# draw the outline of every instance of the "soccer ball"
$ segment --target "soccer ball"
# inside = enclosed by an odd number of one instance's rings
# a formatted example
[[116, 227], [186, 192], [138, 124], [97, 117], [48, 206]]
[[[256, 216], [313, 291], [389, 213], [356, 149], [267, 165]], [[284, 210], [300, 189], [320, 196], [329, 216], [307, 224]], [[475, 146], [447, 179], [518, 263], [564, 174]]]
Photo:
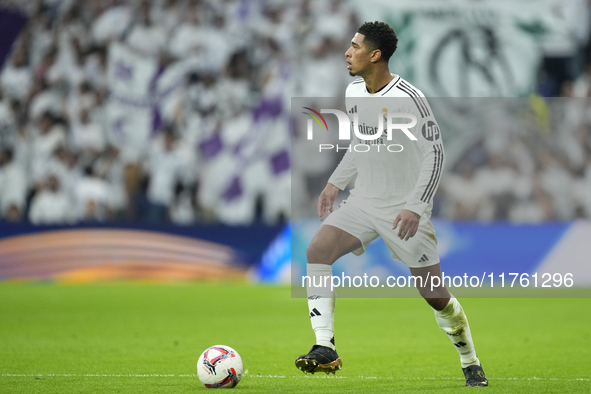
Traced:
[[207, 349], [202, 353], [197, 362], [197, 374], [201, 382], [208, 388], [231, 388], [236, 386], [241, 379], [243, 372], [243, 362], [240, 356], [235, 350], [230, 347], [222, 345], [216, 345]]

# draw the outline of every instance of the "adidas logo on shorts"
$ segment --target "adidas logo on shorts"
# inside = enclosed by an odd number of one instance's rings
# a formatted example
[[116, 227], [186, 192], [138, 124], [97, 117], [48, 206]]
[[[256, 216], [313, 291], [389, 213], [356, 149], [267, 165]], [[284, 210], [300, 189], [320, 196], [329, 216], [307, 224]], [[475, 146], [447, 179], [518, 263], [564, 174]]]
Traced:
[[420, 262], [424, 262], [429, 260], [427, 256], [424, 253], [423, 255], [419, 261]]

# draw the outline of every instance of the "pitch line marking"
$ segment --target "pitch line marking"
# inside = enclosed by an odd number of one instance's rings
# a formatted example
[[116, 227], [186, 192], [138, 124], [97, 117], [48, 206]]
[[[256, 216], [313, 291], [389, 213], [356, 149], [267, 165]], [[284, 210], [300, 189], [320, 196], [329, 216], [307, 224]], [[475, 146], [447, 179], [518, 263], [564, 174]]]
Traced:
[[132, 374], [66, 374], [68, 373], [60, 374], [12, 374], [8, 373], [6, 374], [1, 374], [0, 376], [5, 377], [196, 377], [195, 374]]
[[[196, 374], [70, 374], [66, 373], [62, 374], [20, 374], [2, 373], [0, 377], [187, 377], [196, 378]], [[245, 374], [244, 377], [259, 378], [269, 378], [274, 379], [278, 378], [313, 379], [346, 379], [351, 378], [385, 380], [396, 380], [392, 377], [360, 376], [356, 377], [342, 376], [295, 376], [273, 375], [255, 375]], [[591, 378], [543, 378], [534, 376], [529, 378], [511, 377], [491, 377], [486, 379], [491, 380], [499, 380], [556, 381], [581, 381], [590, 382]], [[463, 377], [404, 377], [399, 380], [463, 380]]]

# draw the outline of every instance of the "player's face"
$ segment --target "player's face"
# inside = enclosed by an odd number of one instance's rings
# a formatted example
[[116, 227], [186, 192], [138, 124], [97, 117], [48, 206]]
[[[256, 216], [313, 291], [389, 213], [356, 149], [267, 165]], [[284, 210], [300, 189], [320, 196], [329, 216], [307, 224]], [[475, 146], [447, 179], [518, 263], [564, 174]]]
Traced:
[[367, 47], [363, 41], [365, 36], [357, 32], [351, 41], [351, 45], [345, 54], [347, 60], [349, 73], [352, 77], [358, 75], [362, 76], [371, 64], [370, 60], [375, 51]]

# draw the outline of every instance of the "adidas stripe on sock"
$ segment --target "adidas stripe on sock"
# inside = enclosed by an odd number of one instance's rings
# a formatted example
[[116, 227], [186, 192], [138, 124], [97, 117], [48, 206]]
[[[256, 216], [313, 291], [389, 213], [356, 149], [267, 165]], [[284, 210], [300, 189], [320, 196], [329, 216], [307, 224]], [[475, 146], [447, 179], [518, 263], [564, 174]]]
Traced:
[[[331, 288], [332, 265], [322, 264], [307, 264], [307, 276], [311, 279], [307, 286], [307, 290], [309, 313], [311, 324], [316, 336], [316, 344], [329, 347], [335, 350], [334, 341], [334, 325], [335, 295]], [[328, 277], [327, 281], [324, 277]]]
[[446, 307], [440, 311], [434, 310], [436, 319], [439, 326], [447, 335], [459, 353], [462, 367], [465, 368], [471, 365], [481, 365], [476, 355], [467, 318], [462, 307], [455, 297], [452, 297]]

